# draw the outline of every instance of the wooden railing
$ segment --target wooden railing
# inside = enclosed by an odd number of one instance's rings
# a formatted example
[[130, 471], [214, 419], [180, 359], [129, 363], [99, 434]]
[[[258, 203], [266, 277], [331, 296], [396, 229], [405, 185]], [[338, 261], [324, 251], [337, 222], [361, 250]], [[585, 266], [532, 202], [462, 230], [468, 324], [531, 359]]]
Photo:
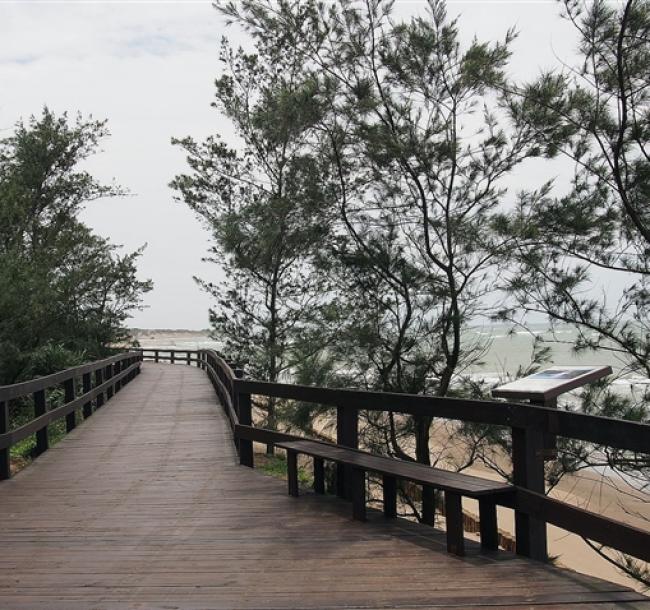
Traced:
[[[269, 444], [300, 438], [291, 434], [253, 427], [251, 395], [279, 398], [332, 406], [337, 412], [336, 441], [338, 445], [357, 449], [359, 443], [358, 426], [360, 410], [388, 412], [417, 416], [425, 416], [508, 427], [511, 431], [514, 493], [500, 504], [515, 510], [516, 553], [540, 560], [547, 560], [546, 524], [551, 524], [644, 561], [650, 562], [650, 532], [635, 527], [546, 496], [544, 479], [545, 435], [550, 434], [635, 453], [650, 454], [650, 425], [517, 403], [434, 397], [430, 396], [349, 390], [266, 382], [243, 379], [240, 371], [236, 371], [213, 350], [198, 350], [187, 355], [188, 361], [195, 361], [209, 376], [232, 427], [241, 465], [254, 467], [253, 442]], [[337, 477], [337, 494], [345, 496], [345, 471], [341, 470]]]
[[145, 359], [157, 362], [168, 362], [172, 364], [186, 364], [197, 363], [198, 367], [198, 351], [196, 350], [169, 349], [155, 348], [151, 349], [143, 348], [136, 348], [136, 350]]
[[[0, 481], [11, 477], [10, 462], [10, 449], [17, 443], [35, 434], [36, 438], [35, 455], [40, 455], [49, 448], [48, 425], [64, 417], [66, 421], [66, 434], [76, 427], [77, 420], [76, 411], [81, 408], [84, 419], [90, 417], [95, 409], [102, 406], [139, 373], [142, 357], [139, 352], [131, 351], [17, 384], [0, 386]], [[10, 430], [9, 411], [10, 401], [32, 398], [34, 419], [16, 429]], [[46, 391], [57, 388], [63, 388], [63, 405], [49, 409]]]

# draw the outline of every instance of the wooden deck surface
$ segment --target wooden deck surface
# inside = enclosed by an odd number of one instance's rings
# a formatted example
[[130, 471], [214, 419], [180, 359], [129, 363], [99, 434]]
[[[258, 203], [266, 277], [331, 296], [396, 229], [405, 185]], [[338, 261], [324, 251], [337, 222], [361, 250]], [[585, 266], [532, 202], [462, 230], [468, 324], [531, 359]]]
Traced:
[[229, 429], [205, 373], [194, 367], [145, 363], [142, 374], [71, 434], [11, 480], [0, 483], [0, 608], [9, 610], [198, 609], [479, 608], [598, 608], [650, 608], [650, 600], [622, 587], [502, 553], [482, 556], [472, 544], [463, 560], [446, 553], [444, 536], [429, 528], [398, 520], [387, 521], [371, 512], [368, 524], [351, 521], [349, 505], [337, 499], [303, 495], [299, 499], [287, 497], [285, 483], [237, 464]]

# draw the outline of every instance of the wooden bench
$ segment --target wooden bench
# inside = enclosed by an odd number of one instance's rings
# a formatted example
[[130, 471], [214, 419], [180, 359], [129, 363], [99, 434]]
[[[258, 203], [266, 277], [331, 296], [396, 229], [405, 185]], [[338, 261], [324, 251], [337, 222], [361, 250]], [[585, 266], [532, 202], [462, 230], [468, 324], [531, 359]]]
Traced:
[[444, 492], [447, 542], [447, 551], [460, 556], [464, 555], [464, 541], [462, 503], [463, 495], [478, 500], [479, 510], [481, 547], [488, 550], [496, 550], [498, 546], [496, 500], [498, 496], [512, 493], [513, 487], [507, 484], [435, 468], [414, 462], [409, 462], [315, 441], [302, 440], [281, 442], [275, 445], [287, 451], [289, 496], [299, 496], [298, 483], [297, 454], [304, 454], [313, 457], [314, 473], [314, 491], [319, 494], [325, 494], [324, 459], [351, 467], [353, 518], [362, 521], [366, 520], [366, 495], [365, 474], [369, 471], [381, 474], [383, 479], [384, 515], [390, 518], [397, 516], [397, 479], [403, 479]]

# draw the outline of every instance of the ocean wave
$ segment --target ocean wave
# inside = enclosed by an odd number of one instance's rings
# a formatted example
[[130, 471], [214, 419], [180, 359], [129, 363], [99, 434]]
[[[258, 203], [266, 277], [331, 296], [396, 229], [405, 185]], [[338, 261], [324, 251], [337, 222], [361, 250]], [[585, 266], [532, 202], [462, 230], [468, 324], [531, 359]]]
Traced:
[[637, 376], [631, 376], [629, 377], [623, 377], [612, 381], [612, 385], [623, 385], [627, 386], [632, 385], [650, 385], [650, 379], [645, 377]]

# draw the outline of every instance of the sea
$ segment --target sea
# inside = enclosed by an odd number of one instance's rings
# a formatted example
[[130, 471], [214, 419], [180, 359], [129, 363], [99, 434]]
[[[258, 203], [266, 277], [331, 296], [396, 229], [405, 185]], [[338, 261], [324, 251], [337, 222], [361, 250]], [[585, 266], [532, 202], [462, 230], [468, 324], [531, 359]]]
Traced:
[[[550, 359], [541, 367], [569, 365], [594, 366], [610, 365], [614, 371], [611, 377], [612, 385], [618, 392], [640, 398], [648, 388], [650, 379], [630, 371], [626, 363], [616, 353], [605, 350], [576, 352], [575, 345], [578, 334], [576, 329], [568, 325], [557, 327], [552, 330], [545, 324], [530, 324], [524, 329], [503, 324], [485, 323], [469, 328], [464, 337], [466, 345], [478, 346], [480, 354], [474, 363], [460, 373], [476, 380], [482, 380], [491, 386], [515, 379], [519, 371], [527, 369], [531, 364], [535, 345], [550, 348]], [[219, 349], [223, 346], [220, 341], [211, 338], [207, 330], [200, 331], [180, 329], [132, 329], [133, 336], [143, 348], [154, 347], [165, 349]]]

